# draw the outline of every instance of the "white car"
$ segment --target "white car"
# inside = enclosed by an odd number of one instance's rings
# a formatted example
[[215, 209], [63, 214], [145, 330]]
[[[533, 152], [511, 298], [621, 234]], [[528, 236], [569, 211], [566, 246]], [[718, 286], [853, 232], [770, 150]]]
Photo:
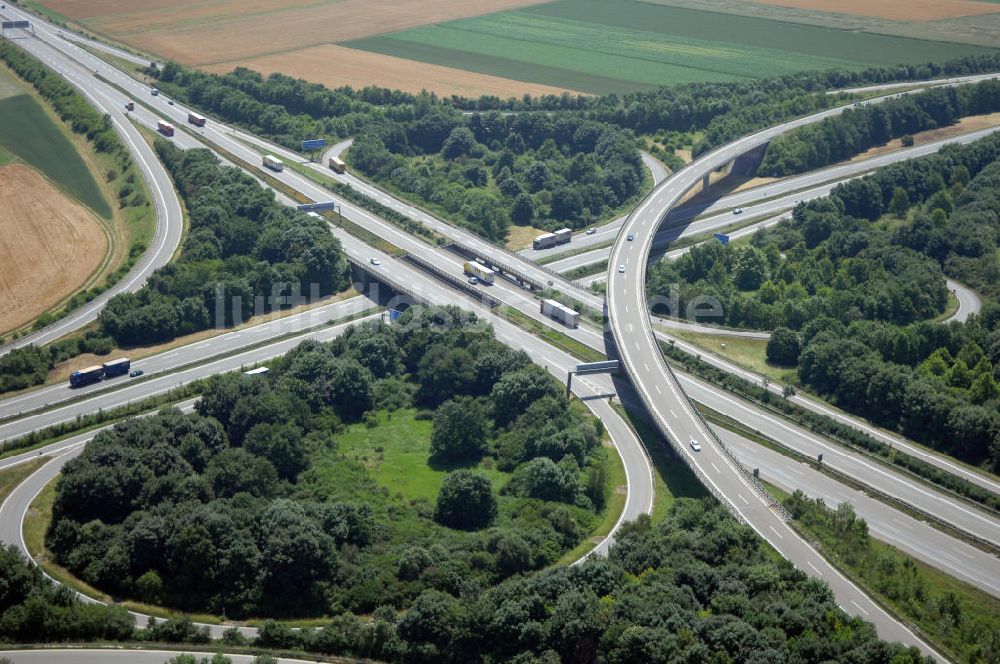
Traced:
[[371, 257], [370, 260], [371, 265], [377, 266], [380, 265], [380, 260], [375, 257]]
[[702, 448], [699, 442], [694, 439], [690, 439], [690, 445], [693, 451], [698, 452], [700, 452]]
[[477, 285], [479, 282], [478, 278], [474, 276], [470, 277], [469, 276], [468, 283], [472, 285]]
[[739, 215], [743, 213], [743, 209], [741, 208], [735, 208], [734, 210], [733, 208], [732, 214], [737, 215]]
[[596, 229], [595, 228], [591, 228], [586, 231], [587, 236], [588, 235], [592, 235], [596, 233]]
[[622, 264], [618, 266], [618, 272], [621, 273], [625, 273], [625, 266], [626, 265]]

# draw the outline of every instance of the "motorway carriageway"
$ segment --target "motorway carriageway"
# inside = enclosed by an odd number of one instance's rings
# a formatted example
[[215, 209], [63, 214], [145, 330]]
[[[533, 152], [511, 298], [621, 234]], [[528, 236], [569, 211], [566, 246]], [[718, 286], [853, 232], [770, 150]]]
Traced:
[[[874, 623], [882, 637], [913, 645], [936, 657], [941, 657], [911, 630], [877, 604], [857, 586], [834, 568], [792, 529], [781, 515], [768, 509], [764, 497], [755, 494], [749, 503], [740, 492], [751, 492], [753, 484], [728, 456], [722, 442], [711, 435], [705, 422], [690, 401], [666, 363], [650, 322], [645, 291], [646, 267], [654, 237], [662, 220], [684, 195], [701, 181], [703, 177], [787, 131], [836, 115], [849, 107], [840, 107], [773, 127], [717, 148], [676, 173], [661, 185], [634, 210], [621, 231], [635, 237], [635, 242], [628, 241], [620, 234], [611, 252], [607, 293], [608, 314], [619, 357], [637, 392], [659, 428], [714, 494], [740, 519], [766, 538], [784, 556], [805, 572], [826, 579], [842, 606], [852, 605]], [[695, 451], [688, 441], [701, 441], [701, 450]]]
[[[340, 176], [319, 165], [314, 165], [318, 170], [371, 196], [384, 203], [389, 202], [399, 211], [406, 214], [445, 235], [494, 257], [500, 262], [510, 264], [543, 281], [551, 281], [554, 287], [599, 311], [603, 309], [602, 299], [522, 260], [514, 262], [515, 256], [491, 245], [468, 232], [449, 225], [401, 201], [349, 174]], [[1000, 483], [900, 437], [877, 429], [856, 418], [835, 411], [808, 398], [798, 397], [799, 405], [832, 417], [943, 469], [996, 492], [1000, 492]], [[437, 256], [445, 254], [402, 231], [395, 226], [344, 201], [342, 206], [345, 216], [370, 229], [375, 228], [381, 237], [432, 262], [440, 260]], [[211, 122], [200, 133], [253, 165], [260, 164], [260, 153], [247, 148], [241, 140], [232, 140], [233, 136], [255, 143], [280, 156], [301, 159], [301, 156], [252, 135]], [[141, 102], [149, 99], [148, 88], [79, 47], [67, 45], [67, 41], [56, 38], [61, 47], [73, 51], [73, 56], [100, 70], [117, 84], [136, 93], [135, 98]], [[284, 173], [267, 173], [316, 200], [331, 200], [332, 192], [286, 169]], [[180, 128], [186, 126], [187, 111], [181, 106], [169, 106], [159, 99], [164, 115], [170, 115], [178, 128], [178, 137], [185, 133]], [[748, 376], [749, 373], [708, 355], [707, 360], [725, 370]], [[541, 318], [533, 304], [522, 310], [537, 319]], [[993, 74], [968, 77], [959, 80], [975, 81], [993, 78]], [[695, 354], [702, 353], [686, 344], [677, 343], [678, 347]], [[662, 340], [672, 341], [666, 333], [657, 331]], [[58, 69], [58, 63], [48, 62], [50, 66]], [[541, 319], [545, 324], [553, 325], [548, 319]], [[772, 385], [770, 389], [780, 390], [780, 386]], [[524, 303], [531, 299], [520, 296]], [[189, 140], [186, 136], [177, 142]]]
[[[344, 213], [370, 228], [377, 227], [381, 236], [413, 253], [420, 255], [426, 260], [440, 264], [445, 261], [457, 275], [461, 273], [461, 259], [448, 252], [441, 252], [437, 247], [432, 247], [369, 213], [344, 203]], [[495, 295], [508, 304], [523, 311], [540, 322], [551, 325], [551, 321], [537, 313], [535, 300], [519, 289], [499, 280], [497, 286], [492, 289]], [[272, 175], [319, 201], [330, 195], [328, 191], [303, 176], [287, 171]], [[250, 150], [239, 141], [233, 141], [214, 127], [202, 132], [217, 141], [229, 141], [225, 147], [250, 163], [257, 164], [259, 154]], [[603, 340], [597, 331], [584, 327], [577, 330], [561, 330], [567, 334], [603, 352]], [[186, 110], [179, 106], [169, 107], [164, 103], [166, 110], [178, 116], [178, 123], [186, 119]], [[352, 245], [358, 245], [357, 241], [347, 234], [337, 233], [348, 250]], [[364, 262], [371, 252], [360, 245], [354, 257]], [[124, 81], [134, 85], [139, 84], [122, 74]], [[439, 221], [434, 220], [444, 230], [452, 228]], [[924, 510], [934, 513], [933, 507], [925, 504]], [[252, 136], [243, 134], [245, 140], [254, 140]], [[978, 521], [972, 516], [973, 526]]]
[[[378, 227], [380, 235], [395, 244], [431, 262], [446, 260], [457, 275], [461, 273], [461, 260], [452, 254], [440, 250], [414, 238], [396, 227], [364, 211], [344, 203], [344, 214], [370, 228]], [[551, 321], [539, 314], [535, 306], [536, 302], [517, 288], [498, 280], [498, 289], [492, 289], [504, 302], [521, 310], [540, 322], [551, 325]], [[322, 200], [330, 195], [328, 191], [304, 177], [287, 171], [273, 175], [296, 189], [305, 193], [315, 200]], [[259, 154], [248, 149], [240, 141], [233, 141], [212, 126], [211, 130], [202, 132], [217, 141], [226, 141], [225, 147], [250, 163], [257, 164]], [[586, 327], [576, 331], [564, 331], [570, 335], [599, 350], [603, 350], [603, 341], [594, 339], [592, 330], [590, 338], [586, 338]], [[168, 112], [173, 112], [180, 127], [186, 120], [186, 110], [178, 106], [169, 107], [161, 101]], [[124, 74], [120, 74], [123, 82], [146, 89]], [[337, 233], [346, 247], [352, 243], [352, 238], [345, 234]], [[438, 231], [453, 228], [437, 220], [433, 220]], [[260, 140], [248, 135], [242, 134], [245, 140]], [[365, 254], [356, 255], [359, 260], [366, 260]], [[284, 156], [297, 157], [286, 150]]]
[[[21, 337], [0, 347], [0, 357], [11, 350], [30, 344], [44, 345], [95, 320], [100, 310], [111, 297], [122, 292], [133, 292], [142, 287], [150, 274], [170, 260], [179, 245], [183, 231], [183, 215], [170, 178], [165, 169], [137, 129], [125, 118], [122, 107], [107, 103], [79, 85], [78, 90], [99, 111], [109, 115], [119, 138], [130, 152], [140, 171], [150, 193], [156, 217], [156, 227], [148, 248], [138, 261], [121, 280], [86, 304], [44, 328]], [[21, 41], [37, 41], [30, 39]]]

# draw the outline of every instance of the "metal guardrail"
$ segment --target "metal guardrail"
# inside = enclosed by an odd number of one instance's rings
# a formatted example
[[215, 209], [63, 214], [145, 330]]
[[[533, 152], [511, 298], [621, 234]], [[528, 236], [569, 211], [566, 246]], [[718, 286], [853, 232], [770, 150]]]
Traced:
[[[479, 300], [491, 308], [499, 306], [502, 302], [492, 295], [469, 284], [466, 279], [460, 278], [417, 256], [408, 253], [401, 257], [411, 263], [452, 287], [458, 289]], [[379, 275], [381, 273], [373, 273]]]
[[469, 247], [457, 241], [453, 241], [444, 247], [464, 258], [478, 261], [522, 287], [526, 286], [528, 290], [543, 290], [548, 286], [519, 270], [508, 265], [497, 261], [486, 254]]

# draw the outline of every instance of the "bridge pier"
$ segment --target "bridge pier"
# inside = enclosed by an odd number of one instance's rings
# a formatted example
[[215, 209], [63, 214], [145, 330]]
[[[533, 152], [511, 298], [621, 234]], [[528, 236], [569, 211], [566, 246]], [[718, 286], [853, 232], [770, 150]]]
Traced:
[[703, 178], [702, 183], [702, 191], [704, 192], [709, 190], [710, 184], [710, 177], [711, 173], [706, 173]]

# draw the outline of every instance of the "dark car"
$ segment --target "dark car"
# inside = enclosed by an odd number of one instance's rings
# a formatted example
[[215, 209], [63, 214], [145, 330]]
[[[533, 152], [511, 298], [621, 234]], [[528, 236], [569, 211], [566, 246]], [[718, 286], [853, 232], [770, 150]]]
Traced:
[[129, 374], [130, 377], [138, 377], [143, 375], [144, 371], [140, 369], [132, 370]]

